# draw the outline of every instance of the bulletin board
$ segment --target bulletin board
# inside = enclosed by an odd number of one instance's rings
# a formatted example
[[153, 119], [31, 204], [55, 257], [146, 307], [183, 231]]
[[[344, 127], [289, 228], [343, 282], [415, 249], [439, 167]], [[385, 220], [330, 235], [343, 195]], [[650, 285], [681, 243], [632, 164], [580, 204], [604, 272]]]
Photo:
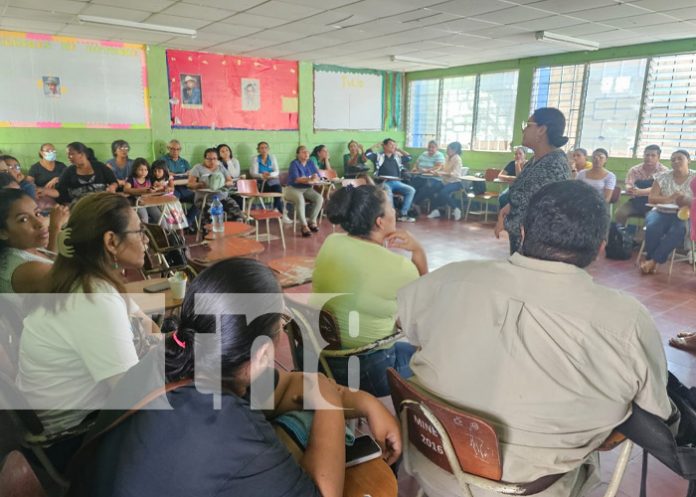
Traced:
[[5, 75], [0, 96], [0, 127], [59, 128], [107, 128], [120, 129], [149, 128], [148, 87], [144, 45], [38, 34], [0, 31], [0, 57]]
[[278, 130], [298, 130], [298, 63], [293, 61], [253, 58], [177, 50], [166, 50], [170, 97], [171, 121], [173, 128]]
[[355, 70], [336, 66], [316, 65], [314, 69], [314, 128], [320, 130], [382, 130], [383, 122], [383, 106], [384, 76], [382, 72], [366, 70]]

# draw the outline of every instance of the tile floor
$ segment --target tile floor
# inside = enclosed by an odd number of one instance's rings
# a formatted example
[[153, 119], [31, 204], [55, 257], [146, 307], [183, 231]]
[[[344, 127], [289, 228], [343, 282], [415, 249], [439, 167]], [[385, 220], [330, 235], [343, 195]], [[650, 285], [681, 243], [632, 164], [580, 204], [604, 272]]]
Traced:
[[[667, 268], [661, 268], [656, 275], [642, 276], [632, 261], [611, 261], [602, 256], [590, 266], [589, 271], [598, 282], [624, 291], [636, 297], [649, 308], [656, 322], [664, 343], [670, 370], [688, 385], [696, 385], [696, 356], [667, 346], [667, 339], [682, 329], [696, 329], [696, 276], [687, 263], [676, 263], [671, 280], [667, 279]], [[431, 271], [451, 261], [476, 259], [503, 258], [508, 255], [507, 239], [495, 240], [493, 233], [493, 224], [473, 222], [466, 223], [440, 219], [430, 220], [421, 217], [416, 224], [402, 224], [398, 226], [410, 230], [420, 241], [426, 250]], [[653, 497], [677, 497], [686, 494], [687, 484], [655, 460], [651, 460], [648, 481], [648, 496]], [[315, 255], [325, 237], [332, 232], [330, 224], [324, 220], [319, 234], [305, 240], [297, 233], [294, 237], [290, 228], [286, 228], [287, 255]], [[641, 464], [641, 452], [634, 448], [631, 460], [618, 495], [622, 497], [633, 497], [639, 495]], [[284, 256], [279, 240], [275, 241], [258, 258], [265, 261]], [[617, 450], [602, 455], [603, 480], [606, 481], [611, 473]], [[400, 474], [400, 496], [414, 496], [416, 487], [410, 479]], [[291, 361], [287, 350], [280, 352], [278, 359], [284, 365], [291, 366]], [[311, 292], [311, 284], [287, 290], [291, 292]], [[602, 485], [592, 492], [589, 497], [601, 497], [606, 486]]]

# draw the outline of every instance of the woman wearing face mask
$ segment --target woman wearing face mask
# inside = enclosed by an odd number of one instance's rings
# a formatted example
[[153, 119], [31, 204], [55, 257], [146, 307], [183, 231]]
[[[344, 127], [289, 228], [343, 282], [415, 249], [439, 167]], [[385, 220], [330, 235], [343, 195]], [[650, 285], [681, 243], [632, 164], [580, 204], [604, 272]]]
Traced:
[[39, 153], [40, 160], [31, 166], [27, 175], [27, 180], [34, 183], [37, 187], [37, 192], [39, 196], [47, 196], [53, 198], [57, 197], [58, 193], [55, 187], [60, 176], [67, 167], [64, 163], [56, 160], [57, 156], [56, 150], [53, 144], [46, 143], [41, 146]]

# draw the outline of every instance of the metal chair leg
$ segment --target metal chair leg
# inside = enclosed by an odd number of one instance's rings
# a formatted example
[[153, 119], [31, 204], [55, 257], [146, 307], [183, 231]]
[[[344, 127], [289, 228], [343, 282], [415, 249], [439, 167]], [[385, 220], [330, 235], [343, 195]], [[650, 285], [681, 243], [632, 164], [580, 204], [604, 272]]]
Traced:
[[286, 246], [282, 221], [280, 218], [278, 218], [279, 228], [281, 239], [284, 252], [286, 250]]
[[270, 246], [271, 237], [270, 230], [270, 220], [268, 219], [266, 219], [266, 233], [268, 245]]

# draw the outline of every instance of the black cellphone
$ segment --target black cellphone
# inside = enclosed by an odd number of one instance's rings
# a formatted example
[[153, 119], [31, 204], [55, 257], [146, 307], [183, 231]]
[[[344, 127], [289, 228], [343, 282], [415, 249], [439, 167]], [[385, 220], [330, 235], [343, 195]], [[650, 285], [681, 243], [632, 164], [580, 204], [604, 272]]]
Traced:
[[371, 436], [365, 435], [356, 438], [352, 446], [346, 446], [346, 467], [350, 467], [381, 457], [382, 453], [381, 449]]

